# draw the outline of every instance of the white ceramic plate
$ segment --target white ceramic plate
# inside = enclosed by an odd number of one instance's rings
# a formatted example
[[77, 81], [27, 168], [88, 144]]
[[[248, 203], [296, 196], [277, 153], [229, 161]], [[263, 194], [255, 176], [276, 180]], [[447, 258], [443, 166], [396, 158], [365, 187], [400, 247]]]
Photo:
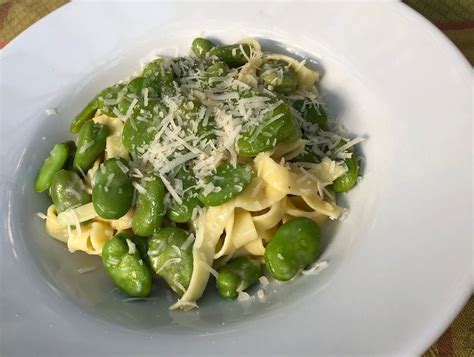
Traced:
[[[419, 354], [449, 325], [471, 292], [472, 233], [471, 180], [471, 67], [443, 35], [413, 11], [398, 3], [306, 3], [296, 4], [274, 3], [96, 3], [70, 3], [38, 22], [8, 45], [1, 55], [1, 183], [3, 220], [1, 246], [1, 305], [2, 355], [46, 355], [225, 354]], [[321, 274], [296, 280], [290, 284], [274, 285], [267, 291], [267, 303], [241, 304], [219, 300], [211, 290], [203, 297], [200, 310], [187, 313], [167, 311], [171, 296], [157, 288], [156, 299], [143, 303], [124, 303], [101, 268], [88, 274], [78, 274], [77, 268], [101, 263], [99, 259], [81, 254], [68, 254], [64, 245], [46, 236], [42, 222], [33, 215], [47, 207], [47, 198], [33, 192], [32, 185], [37, 169], [53, 144], [69, 136], [67, 129], [72, 118], [98, 90], [133, 73], [142, 60], [159, 48], [163, 52], [186, 52], [194, 36], [206, 35], [230, 43], [244, 37], [260, 37], [268, 49], [288, 50], [312, 58], [312, 65], [324, 71], [322, 86], [332, 116], [339, 116], [352, 133], [370, 138], [360, 148], [366, 159], [365, 178], [343, 201], [352, 209], [348, 219], [330, 227], [325, 234], [331, 238], [323, 255], [331, 264]], [[57, 107], [58, 115], [48, 116], [44, 110]]]

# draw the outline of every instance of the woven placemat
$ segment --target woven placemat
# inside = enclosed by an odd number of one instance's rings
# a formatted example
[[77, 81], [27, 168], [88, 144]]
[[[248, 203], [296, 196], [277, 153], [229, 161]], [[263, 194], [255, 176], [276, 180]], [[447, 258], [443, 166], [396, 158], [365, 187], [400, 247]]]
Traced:
[[[472, 64], [474, 64], [474, 0], [405, 0], [405, 2], [432, 22], [446, 34], [461, 51]], [[68, 2], [67, 0], [0, 0], [0, 48], [2, 48], [16, 36], [41, 18]], [[443, 335], [424, 353], [423, 357], [451, 356], [474, 357], [474, 296], [469, 301], [460, 314]]]

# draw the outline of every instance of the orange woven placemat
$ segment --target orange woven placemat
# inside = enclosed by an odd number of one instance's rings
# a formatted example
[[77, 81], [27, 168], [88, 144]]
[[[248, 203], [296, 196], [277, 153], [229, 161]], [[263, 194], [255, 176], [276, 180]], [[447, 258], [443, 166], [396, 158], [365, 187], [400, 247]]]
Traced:
[[[405, 2], [438, 26], [458, 47], [470, 62], [474, 65], [474, 0], [405, 0]], [[0, 49], [16, 36], [31, 25], [49, 13], [68, 2], [67, 0], [0, 0]], [[439, 356], [451, 356], [474, 357], [474, 296], [469, 301], [460, 314], [443, 335], [425, 352], [424, 356], [434, 357]]]

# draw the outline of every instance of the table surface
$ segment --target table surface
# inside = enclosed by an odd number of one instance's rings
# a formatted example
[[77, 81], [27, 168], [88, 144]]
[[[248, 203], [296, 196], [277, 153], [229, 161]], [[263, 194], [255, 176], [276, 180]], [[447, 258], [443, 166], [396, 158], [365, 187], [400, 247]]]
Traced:
[[[474, 0], [404, 0], [404, 2], [420, 13], [433, 23], [457, 46], [470, 62], [474, 65]], [[0, 48], [2, 48], [16, 36], [41, 18], [68, 2], [67, 0], [0, 0]], [[474, 296], [472, 296], [462, 311], [449, 327], [429, 349], [422, 355], [427, 357], [442, 356], [459, 356], [474, 357]]]

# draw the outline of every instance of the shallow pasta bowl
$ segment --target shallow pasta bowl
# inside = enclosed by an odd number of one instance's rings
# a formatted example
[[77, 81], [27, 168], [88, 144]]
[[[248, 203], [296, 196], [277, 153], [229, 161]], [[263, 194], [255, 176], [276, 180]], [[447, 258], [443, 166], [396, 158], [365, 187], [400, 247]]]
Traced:
[[[262, 4], [253, 4], [251, 8], [242, 4], [182, 3], [131, 4], [70, 3], [39, 22], [8, 45], [2, 53], [1, 111], [2, 213], [1, 305], [2, 351], [6, 354], [105, 354], [236, 353], [387, 354], [420, 353], [445, 329], [471, 293], [472, 234], [471, 177], [471, 68], [448, 40], [422, 18], [401, 4]], [[98, 90], [131, 74], [141, 63], [157, 52], [172, 55], [186, 52], [192, 39], [201, 34], [229, 44], [245, 37], [259, 38], [266, 49], [310, 58], [310, 64], [323, 72], [321, 85], [331, 116], [338, 117], [351, 133], [369, 138], [360, 148], [365, 158], [364, 178], [352, 192], [340, 198], [350, 210], [349, 217], [326, 228], [326, 247], [322, 257], [330, 265], [318, 274], [305, 276], [288, 284], [272, 283], [265, 291], [265, 303], [257, 299], [244, 303], [221, 301], [211, 289], [201, 300], [199, 311], [183, 312], [167, 310], [174, 297], [158, 286], [152, 299], [142, 302], [125, 300], [100, 269], [81, 274], [82, 268], [101, 264], [98, 258], [78, 253], [70, 255], [62, 244], [47, 237], [42, 223], [34, 214], [47, 208], [47, 198], [34, 193], [32, 185], [37, 169], [52, 145], [66, 137], [70, 120]]]

